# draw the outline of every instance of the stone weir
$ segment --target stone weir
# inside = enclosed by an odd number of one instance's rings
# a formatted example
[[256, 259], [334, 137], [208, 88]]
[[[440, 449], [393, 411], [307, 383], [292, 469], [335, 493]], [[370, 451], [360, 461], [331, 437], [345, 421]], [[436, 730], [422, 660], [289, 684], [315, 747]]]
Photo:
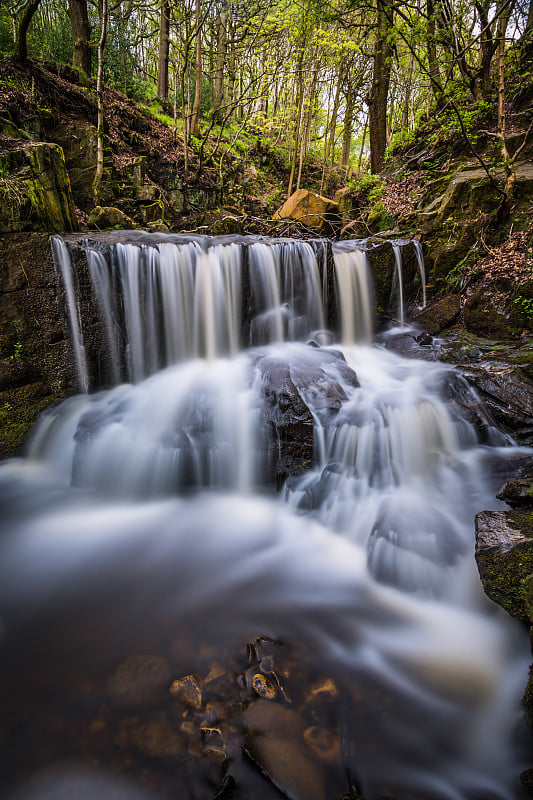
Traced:
[[214, 237], [133, 232], [108, 232], [95, 236], [70, 235], [51, 239], [60, 276], [60, 290], [68, 318], [79, 389], [86, 391], [126, 381], [136, 382], [170, 364], [196, 357], [215, 358], [234, 354], [248, 347], [283, 341], [305, 341], [316, 336], [322, 341], [342, 341], [346, 343], [371, 342], [376, 319], [379, 326], [387, 319], [403, 323], [409, 285], [423, 294], [423, 262], [416, 244], [406, 240], [376, 243], [369, 240], [333, 243], [325, 239], [299, 240], [244, 236]]
[[[268, 331], [304, 340], [322, 327], [331, 331], [331, 337], [350, 341], [372, 336], [373, 330], [401, 317], [401, 306], [424, 297], [420, 255], [414, 242], [404, 240], [396, 242], [372, 240], [334, 243], [325, 239], [302, 241], [246, 237], [203, 237], [123, 231], [97, 233], [69, 234], [54, 238], [56, 254], [55, 260], [48, 235], [36, 233], [13, 233], [2, 236], [0, 251], [0, 388], [3, 397], [0, 407], [0, 458], [15, 454], [20, 448], [38, 413], [82, 389], [97, 390], [118, 380], [129, 379], [127, 363], [132, 351], [124, 346], [127, 333], [122, 330], [117, 339], [121, 349], [118, 356], [110, 345], [109, 323], [124, 321], [122, 300], [118, 303], [119, 319], [115, 320], [98, 301], [93, 276], [100, 271], [100, 281], [111, 278], [115, 291], [118, 278], [102, 266], [121, 263], [124, 276], [124, 249], [137, 249], [140, 263], [153, 269], [155, 253], [186, 245], [193, 254], [201, 251], [204, 276], [206, 263], [240, 258], [240, 314], [225, 331], [225, 352], [261, 339]], [[272, 266], [273, 249], [286, 279], [277, 311], [255, 316], [250, 293], [249, 264], [267, 260], [262, 273], [276, 277], [275, 258]], [[313, 300], [304, 292], [299, 298], [287, 267], [289, 253], [295, 254], [300, 278], [310, 275], [321, 302], [311, 302], [311, 316], [303, 327], [301, 304]], [[199, 348], [216, 339], [216, 331], [197, 328], [196, 343]], [[71, 282], [66, 284], [58, 263], [58, 249], [63, 251]], [[276, 281], [263, 287], [265, 292], [275, 291]], [[71, 336], [77, 325], [82, 339]], [[195, 307], [182, 306], [190, 316]], [[291, 297], [300, 304], [291, 310]], [[399, 282], [399, 262], [403, 279]]]

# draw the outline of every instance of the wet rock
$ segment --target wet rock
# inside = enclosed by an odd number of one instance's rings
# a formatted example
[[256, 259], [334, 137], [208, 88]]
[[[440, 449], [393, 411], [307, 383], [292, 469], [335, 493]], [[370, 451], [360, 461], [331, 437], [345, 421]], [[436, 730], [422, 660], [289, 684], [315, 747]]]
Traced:
[[310, 694], [312, 698], [318, 698], [322, 700], [336, 700], [339, 696], [339, 691], [334, 681], [329, 676], [312, 685]]
[[439, 300], [433, 302], [424, 309], [416, 310], [410, 315], [414, 322], [421, 326], [431, 335], [436, 335], [454, 323], [458, 318], [460, 311], [460, 300], [458, 295], [449, 295]]
[[322, 800], [325, 796], [325, 776], [317, 765], [313, 754], [296, 740], [282, 736], [262, 735], [251, 734], [246, 737], [243, 747], [244, 751], [248, 756], [259, 768], [264, 775], [290, 800]]
[[171, 695], [185, 705], [195, 709], [200, 709], [202, 705], [202, 692], [198, 680], [192, 675], [188, 675], [174, 681], [171, 685], [169, 690]]
[[237, 786], [234, 779], [231, 775], [226, 775], [222, 780], [216, 793], [211, 800], [230, 800], [234, 795]]
[[433, 342], [433, 337], [427, 332], [423, 332], [417, 336], [415, 336], [415, 340], [419, 345], [424, 346], [430, 346]]
[[526, 336], [520, 343], [498, 342], [478, 337], [465, 331], [457, 331], [443, 342], [442, 347], [441, 358], [458, 366], [463, 374], [478, 392], [482, 403], [499, 426], [526, 444], [533, 442], [533, 380], [527, 371], [531, 352], [532, 343], [531, 338]]
[[170, 724], [165, 715], [161, 713], [147, 720], [135, 718], [124, 721], [120, 730], [117, 743], [122, 747], [132, 748], [147, 757], [174, 761], [183, 757], [185, 751], [183, 738], [179, 731]]
[[171, 672], [169, 663], [164, 658], [154, 655], [143, 654], [133, 656], [122, 662], [107, 682], [107, 691], [113, 704], [122, 708], [133, 708], [151, 704], [163, 700], [171, 680]]
[[521, 774], [520, 778], [522, 784], [528, 793], [533, 797], [533, 768], [525, 771]]
[[472, 293], [467, 299], [463, 308], [463, 320], [467, 330], [478, 335], [490, 338], [515, 339], [521, 336], [525, 327], [525, 321], [524, 316], [520, 309], [506, 293], [500, 293], [493, 289], [489, 292], [486, 286], [481, 286], [478, 290]]
[[528, 622], [528, 612], [526, 608], [526, 583], [533, 572], [533, 510], [525, 509], [518, 509], [511, 511], [484, 511], [476, 516], [476, 560], [484, 589], [487, 595], [516, 618], [524, 622]]
[[271, 470], [279, 486], [289, 475], [295, 475], [312, 465], [314, 452], [314, 421], [317, 416], [325, 422], [334, 417], [347, 397], [341, 383], [346, 382], [355, 387], [359, 385], [355, 374], [348, 366], [341, 353], [325, 349], [308, 347], [303, 353], [300, 349], [298, 360], [279, 355], [260, 355], [255, 363], [263, 384], [264, 412], [267, 424], [272, 431]]
[[316, 756], [326, 763], [337, 763], [341, 760], [340, 745], [340, 739], [331, 730], [316, 726], [312, 726], [304, 731], [303, 737], [306, 744]]
[[251, 684], [253, 691], [260, 697], [270, 700], [277, 698], [277, 690], [270, 680], [264, 675], [260, 673], [256, 673], [252, 675]]
[[533, 506], [533, 481], [521, 480], [512, 480], [505, 484], [497, 495], [497, 498], [505, 502], [513, 508], [527, 506]]
[[302, 737], [306, 726], [304, 720], [294, 709], [278, 703], [272, 703], [264, 699], [258, 699], [247, 708], [243, 715], [244, 721], [249, 730], [258, 734], [281, 734], [287, 737]]

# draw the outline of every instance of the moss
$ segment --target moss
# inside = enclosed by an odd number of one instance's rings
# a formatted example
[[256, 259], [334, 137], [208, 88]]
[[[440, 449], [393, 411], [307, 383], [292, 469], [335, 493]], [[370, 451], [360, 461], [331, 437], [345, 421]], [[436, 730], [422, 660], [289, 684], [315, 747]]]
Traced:
[[513, 544], [503, 544], [480, 548], [476, 553], [476, 559], [486, 594], [514, 617], [524, 622], [529, 622], [526, 607], [526, 582], [533, 573], [533, 508], [515, 509], [505, 513], [506, 525], [520, 532], [523, 537]]
[[529, 676], [529, 680], [522, 701], [525, 708], [530, 718], [530, 722], [531, 722], [533, 726], [533, 664], [530, 668]]
[[5, 457], [15, 455], [19, 452], [39, 414], [52, 404], [56, 399], [49, 392], [48, 388], [41, 382], [37, 382], [3, 390], [0, 405], [0, 452]]
[[56, 145], [38, 144], [29, 151], [29, 163], [31, 171], [31, 177], [25, 181], [26, 190], [43, 229], [57, 232], [77, 230], [78, 226], [73, 202], [69, 177], [66, 168], [64, 154], [62, 148]]

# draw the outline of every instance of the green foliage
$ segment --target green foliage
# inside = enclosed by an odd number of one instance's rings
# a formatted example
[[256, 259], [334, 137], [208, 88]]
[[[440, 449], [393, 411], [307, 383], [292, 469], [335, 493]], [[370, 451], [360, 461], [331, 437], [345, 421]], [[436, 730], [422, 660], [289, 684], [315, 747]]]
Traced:
[[392, 135], [391, 143], [386, 154], [386, 161], [390, 158], [391, 151], [397, 148], [407, 147], [413, 143], [415, 139], [415, 130], [401, 129]]
[[519, 295], [513, 302], [519, 306], [520, 310], [530, 318], [533, 318], [533, 298], [529, 297], [529, 298]]
[[7, 11], [2, 4], [0, 8], [0, 52], [12, 54], [13, 50], [13, 31], [11, 19]]
[[464, 136], [464, 131], [469, 138], [475, 145], [479, 137], [479, 128], [486, 123], [493, 112], [493, 104], [485, 100], [477, 102], [468, 106], [456, 99], [456, 104], [460, 117], [453, 108], [447, 108], [439, 118], [440, 122], [439, 126], [430, 137], [430, 144], [435, 144], [438, 142], [459, 136]]
[[446, 285], [446, 289], [455, 292], [461, 292], [471, 274], [472, 267], [474, 262], [477, 258], [479, 250], [477, 246], [473, 246], [467, 253], [464, 258], [459, 261], [447, 274], [445, 279]]
[[348, 186], [356, 192], [361, 192], [367, 194], [370, 202], [376, 202], [381, 196], [384, 190], [385, 184], [380, 175], [369, 173], [364, 173], [349, 181]]
[[32, 21], [28, 37], [28, 54], [33, 57], [65, 64], [71, 64], [73, 47], [70, 21], [66, 9], [66, 4], [55, 0], [50, 0], [47, 4], [41, 3]]

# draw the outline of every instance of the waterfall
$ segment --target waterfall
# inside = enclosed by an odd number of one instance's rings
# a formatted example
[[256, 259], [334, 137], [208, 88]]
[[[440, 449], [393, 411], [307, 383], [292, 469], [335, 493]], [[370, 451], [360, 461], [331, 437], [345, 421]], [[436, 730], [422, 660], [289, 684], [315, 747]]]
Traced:
[[[118, 242], [105, 246], [87, 243], [86, 252], [90, 275], [106, 339], [111, 379], [114, 384], [122, 379], [137, 382], [171, 364], [194, 358], [234, 355], [244, 346], [302, 339], [325, 327], [325, 300], [327, 289], [325, 252], [317, 245], [317, 255], [309, 243], [286, 240], [219, 242], [202, 237], [174, 237], [145, 244], [144, 240], [126, 243]], [[56, 254], [65, 278], [74, 343], [82, 341], [81, 327], [71, 280], [72, 268], [68, 249], [59, 237], [54, 238]], [[83, 353], [81, 344], [76, 344], [76, 357], [81, 360]], [[243, 284], [249, 287], [249, 294], [242, 299]]]
[[425, 308], [427, 300], [426, 297], [426, 284], [425, 265], [422, 246], [421, 241], [414, 239], [413, 242], [419, 270], [421, 282], [422, 290], [422, 308]]
[[397, 313], [398, 321], [402, 327], [405, 323], [404, 291], [403, 282], [403, 276], [402, 253], [400, 244], [393, 242], [393, 249], [395, 258], [396, 272], [396, 283], [398, 291], [398, 304]]
[[63, 240], [58, 237], [52, 237], [52, 245], [56, 263], [60, 269], [66, 296], [74, 356], [77, 372], [80, 391], [87, 391], [88, 383], [87, 367], [83, 339], [82, 328], [78, 298], [75, 292], [74, 285], [72, 265], [69, 252]]
[[[518, 451], [490, 422], [466, 382], [448, 365], [404, 357], [372, 343], [372, 294], [364, 248], [353, 242], [334, 246], [335, 294], [321, 245], [284, 240], [130, 235], [127, 241], [108, 235], [85, 244], [113, 384], [110, 389], [77, 395], [42, 414], [25, 457], [0, 464], [0, 682], [6, 725], [0, 729], [7, 757], [2, 765], [9, 800], [42, 800], [80, 782], [79, 769], [102, 800], [212, 796], [224, 770], [238, 782], [234, 796], [273, 800], [280, 794], [310, 800], [299, 779], [311, 775], [318, 781], [311, 795], [333, 800], [354, 787], [369, 800], [390, 796], [405, 800], [523, 800], [517, 776], [525, 764], [518, 731], [529, 657], [527, 635], [483, 596], [473, 556], [474, 516], [481, 509], [495, 508], [493, 477]], [[248, 685], [255, 676], [245, 646], [262, 635], [287, 655], [261, 662], [277, 697], [261, 700]], [[63, 271], [78, 368], [83, 364], [83, 335], [68, 252], [57, 238], [54, 246]], [[167, 692], [172, 680], [193, 675], [202, 697], [182, 704]], [[266, 781], [242, 753], [252, 736], [260, 740], [259, 766], [274, 779]], [[119, 670], [132, 657], [151, 663], [149, 676]], [[340, 308], [339, 342], [327, 309], [336, 299]], [[334, 745], [325, 754], [312, 748], [315, 736]]]
[[371, 285], [370, 271], [366, 252], [359, 247], [354, 247], [352, 243], [337, 243], [334, 247], [334, 257], [339, 305], [341, 314], [342, 341], [346, 344], [352, 344], [356, 342], [371, 343], [373, 328], [373, 297]]

